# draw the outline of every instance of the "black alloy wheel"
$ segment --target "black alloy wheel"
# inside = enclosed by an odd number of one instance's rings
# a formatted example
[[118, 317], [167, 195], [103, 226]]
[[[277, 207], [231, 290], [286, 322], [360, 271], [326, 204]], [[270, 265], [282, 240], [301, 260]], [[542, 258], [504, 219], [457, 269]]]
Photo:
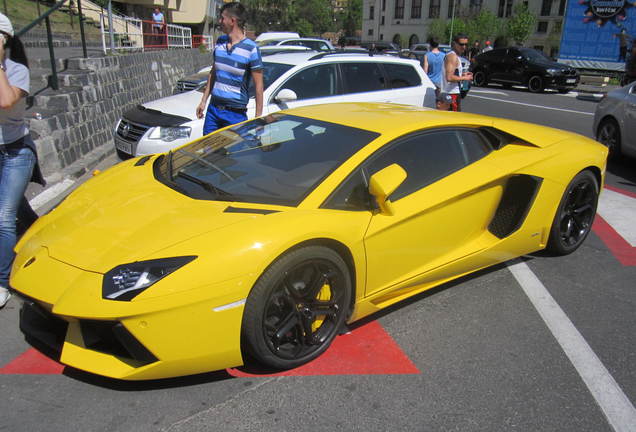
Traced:
[[288, 253], [279, 258], [258, 280], [247, 299], [244, 313], [242, 331], [242, 342], [244, 349], [262, 364], [278, 369], [287, 369], [297, 367], [314, 359], [325, 351], [339, 332], [348, 314], [352, 290], [348, 267], [339, 254], [328, 248], [320, 246], [308, 246]]
[[604, 119], [599, 126], [597, 131], [596, 140], [608, 147], [609, 153], [608, 159], [615, 159], [620, 155], [621, 149], [621, 132], [618, 124], [613, 118]]
[[529, 78], [528, 83], [528, 88], [530, 92], [535, 93], [539, 93], [543, 91], [544, 89], [544, 85], [542, 77], [537, 75], [534, 75]]
[[561, 201], [551, 227], [547, 250], [556, 255], [566, 255], [575, 251], [583, 242], [591, 230], [596, 213], [599, 191], [597, 179], [591, 171], [585, 170], [576, 175], [567, 187]]
[[479, 70], [474, 73], [473, 80], [474, 85], [480, 87], [486, 87], [488, 84], [488, 82], [486, 74], [483, 70]]

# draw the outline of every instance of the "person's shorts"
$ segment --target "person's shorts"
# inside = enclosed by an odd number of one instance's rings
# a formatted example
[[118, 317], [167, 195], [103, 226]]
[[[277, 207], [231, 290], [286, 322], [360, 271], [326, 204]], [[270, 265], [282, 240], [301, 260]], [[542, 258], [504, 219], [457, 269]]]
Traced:
[[457, 93], [458, 94], [450, 94], [452, 101], [450, 106], [449, 111], [452, 111], [461, 112], [461, 94]]

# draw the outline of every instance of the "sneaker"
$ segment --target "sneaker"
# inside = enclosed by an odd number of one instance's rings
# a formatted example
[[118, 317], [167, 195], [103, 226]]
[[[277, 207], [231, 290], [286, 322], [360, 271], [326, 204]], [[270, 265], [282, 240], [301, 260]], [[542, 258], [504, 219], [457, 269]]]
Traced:
[[4, 307], [11, 297], [11, 294], [8, 289], [4, 288], [5, 287], [0, 287], [0, 308]]

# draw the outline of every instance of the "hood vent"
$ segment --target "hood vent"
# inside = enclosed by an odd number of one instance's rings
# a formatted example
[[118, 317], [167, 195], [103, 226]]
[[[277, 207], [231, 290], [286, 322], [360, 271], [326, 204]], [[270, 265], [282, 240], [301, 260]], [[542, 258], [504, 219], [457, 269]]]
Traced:
[[259, 214], [266, 215], [268, 214], [280, 212], [276, 210], [261, 209], [253, 208], [245, 208], [229, 206], [224, 211], [224, 213], [236, 213]]

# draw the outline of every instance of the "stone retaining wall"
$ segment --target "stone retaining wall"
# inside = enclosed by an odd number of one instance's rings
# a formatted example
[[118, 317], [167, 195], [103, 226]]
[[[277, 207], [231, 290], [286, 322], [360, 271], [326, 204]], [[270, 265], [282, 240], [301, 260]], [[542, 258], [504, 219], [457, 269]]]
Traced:
[[80, 175], [91, 165], [114, 151], [113, 132], [115, 124], [123, 112], [139, 104], [172, 94], [176, 81], [210, 64], [210, 54], [192, 50], [171, 50], [98, 58], [74, 58], [66, 61], [66, 69], [59, 74], [60, 90], [56, 91], [48, 90], [34, 97], [34, 107], [29, 111], [31, 132], [36, 142], [41, 168], [47, 181], [56, 181], [64, 175]]

